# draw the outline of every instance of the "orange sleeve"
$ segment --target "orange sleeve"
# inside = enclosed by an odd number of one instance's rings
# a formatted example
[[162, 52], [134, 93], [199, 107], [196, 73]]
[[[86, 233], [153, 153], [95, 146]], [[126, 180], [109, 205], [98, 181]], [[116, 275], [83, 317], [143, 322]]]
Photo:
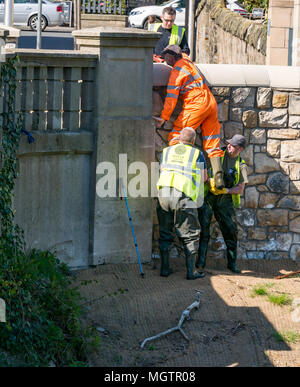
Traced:
[[187, 76], [183, 72], [178, 70], [175, 65], [170, 74], [169, 80], [167, 88], [167, 94], [165, 100], [163, 109], [161, 113], [161, 118], [163, 118], [167, 122], [170, 118], [177, 103], [182, 83], [183, 85], [184, 78]]

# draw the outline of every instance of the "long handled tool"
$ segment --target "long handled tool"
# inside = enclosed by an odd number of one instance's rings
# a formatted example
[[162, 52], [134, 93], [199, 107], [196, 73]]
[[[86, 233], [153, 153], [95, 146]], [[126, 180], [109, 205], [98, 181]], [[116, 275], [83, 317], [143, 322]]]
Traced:
[[134, 242], [136, 250], [139, 263], [141, 272], [141, 276], [144, 277], [144, 275], [145, 275], [143, 271], [141, 262], [138, 249], [138, 245], [136, 240], [133, 226], [132, 219], [129, 208], [126, 192], [125, 188], [122, 182], [122, 179], [119, 179], [119, 186], [120, 190], [122, 189], [124, 196], [126, 204], [128, 215], [131, 226]]

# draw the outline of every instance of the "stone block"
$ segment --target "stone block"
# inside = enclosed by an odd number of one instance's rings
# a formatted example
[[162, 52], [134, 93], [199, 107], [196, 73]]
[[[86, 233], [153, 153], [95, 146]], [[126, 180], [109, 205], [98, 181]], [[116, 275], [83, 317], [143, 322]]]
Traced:
[[267, 88], [259, 87], [257, 93], [257, 107], [260, 109], [267, 109], [271, 107], [272, 96], [272, 92], [271, 88]]
[[[288, 225], [288, 211], [283, 209], [272, 209], [268, 210], [268, 209], [264, 210], [261, 209], [257, 210], [257, 214], [258, 226], [262, 227], [269, 226], [284, 226]], [[300, 221], [300, 216], [299, 219]]]
[[284, 208], [288, 209], [297, 210], [300, 208], [300, 196], [296, 195], [287, 195], [289, 196], [285, 196], [279, 201], [278, 206], [280, 208]]
[[[244, 149], [241, 153], [241, 158], [245, 160], [245, 162], [249, 168], [250, 167], [253, 166], [253, 145], [248, 145], [245, 150]], [[253, 172], [248, 171], [248, 168], [247, 170], [247, 171], [249, 175]]]
[[212, 87], [212, 89], [211, 90], [213, 95], [216, 96], [226, 97], [230, 96], [230, 88], [228, 87]]
[[272, 103], [273, 107], [278, 108], [286, 108], [288, 105], [289, 94], [288, 93], [284, 93], [276, 91], [274, 91]]
[[290, 95], [289, 108], [288, 110], [290, 115], [300, 115], [300, 94], [292, 93]]
[[[280, 129], [272, 129], [268, 130], [267, 134], [268, 138], [279, 139], [296, 139], [300, 137], [300, 130], [284, 128]], [[300, 126], [300, 117], [299, 119], [299, 128]]]
[[231, 137], [235, 134], [243, 134], [243, 127], [242, 123], [232, 122], [226, 122], [224, 125], [224, 134], [226, 139], [233, 138]]
[[264, 129], [255, 129], [251, 131], [250, 142], [254, 144], [264, 144], [266, 141], [266, 130]]
[[290, 193], [293, 194], [300, 194], [300, 181], [290, 181]]
[[280, 157], [281, 142], [278, 140], [269, 139], [267, 142], [267, 152], [271, 157], [275, 157], [276, 158]]
[[259, 126], [263, 127], [274, 128], [282, 128], [287, 127], [288, 119], [287, 109], [274, 109], [271, 111], [260, 111], [259, 114]]
[[265, 240], [267, 234], [265, 229], [261, 228], [250, 228], [248, 231], [248, 233], [247, 238], [250, 239], [261, 240]]
[[258, 175], [254, 175], [248, 176], [248, 181], [247, 186], [252, 185], [264, 184], [266, 181], [267, 174], [260, 174]]
[[229, 104], [229, 100], [227, 99], [217, 105], [218, 109], [218, 118], [220, 122], [224, 122], [228, 120]]
[[254, 226], [256, 217], [255, 210], [251, 209], [243, 209], [238, 211], [237, 211], [236, 215], [237, 221], [241, 226], [247, 226], [249, 227]]
[[300, 162], [300, 138], [299, 140], [283, 141], [282, 140], [281, 147], [281, 160], [287, 162]]
[[280, 170], [280, 168], [279, 163], [272, 158], [263, 153], [257, 153], [255, 157], [254, 163], [255, 167], [255, 173], [264, 173], [276, 171]]
[[239, 123], [242, 119], [242, 108], [234, 107], [231, 110], [230, 115], [230, 119], [233, 121], [239, 121]]
[[[289, 118], [289, 127], [293, 129], [297, 129], [300, 128], [300, 116], [292, 115], [290, 115]], [[299, 136], [300, 135], [296, 136], [299, 137]]]
[[266, 185], [258, 185], [257, 188], [258, 191], [261, 192], [268, 192], [268, 189]]
[[295, 261], [296, 261], [300, 260], [300, 244], [293, 244], [291, 247], [290, 254], [290, 258], [294, 260]]
[[257, 250], [263, 250], [264, 252], [273, 251], [277, 251], [278, 249], [278, 244], [276, 240], [274, 239], [268, 239], [270, 240], [262, 241], [257, 242]]
[[285, 175], [280, 172], [276, 172], [278, 173], [273, 173], [269, 175], [266, 185], [270, 190], [271, 192], [280, 193], [288, 193], [289, 187], [289, 177]]
[[300, 180], [300, 164], [298, 163], [290, 163], [289, 166], [290, 179], [293, 180]]
[[264, 252], [258, 251], [247, 251], [247, 258], [250, 259], [264, 259]]
[[253, 88], [237, 88], [232, 91], [232, 102], [233, 106], [250, 107], [254, 107], [255, 97], [255, 89]]
[[300, 216], [297, 217], [290, 221], [289, 228], [289, 230], [296, 233], [300, 233]]
[[245, 189], [245, 198], [244, 207], [247, 208], [257, 208], [258, 204], [259, 194], [256, 188], [254, 187], [250, 187]]
[[259, 207], [262, 208], [268, 208], [268, 209], [276, 207], [276, 204], [280, 197], [280, 195], [279, 194], [269, 193], [262, 193], [260, 194], [259, 203]]
[[257, 115], [256, 111], [252, 110], [246, 110], [248, 111], [244, 111], [242, 117], [242, 121], [245, 127], [248, 128], [253, 128], [257, 126]]

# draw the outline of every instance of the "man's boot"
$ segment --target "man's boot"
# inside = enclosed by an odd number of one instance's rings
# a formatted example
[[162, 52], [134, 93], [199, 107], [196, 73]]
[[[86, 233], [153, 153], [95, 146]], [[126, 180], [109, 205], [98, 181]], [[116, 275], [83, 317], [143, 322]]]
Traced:
[[196, 267], [197, 268], [201, 268], [199, 267], [205, 268], [206, 264], [206, 257], [208, 245], [206, 244], [202, 244], [202, 246], [201, 243], [199, 245], [198, 254], [195, 265]]
[[161, 263], [160, 274], [161, 276], [166, 277], [170, 275], [173, 271], [173, 270], [169, 268], [169, 251], [167, 250], [160, 250], [161, 259]]
[[222, 189], [225, 187], [223, 175], [224, 175], [222, 168], [222, 158], [220, 157], [211, 157], [210, 160], [211, 165], [216, 188], [218, 189]]
[[187, 275], [187, 279], [189, 280], [193, 280], [199, 278], [203, 278], [205, 275], [205, 273], [195, 271], [195, 262], [197, 255], [196, 253], [192, 254], [188, 253], [186, 255], [186, 261]]
[[234, 273], [238, 273], [237, 274], [241, 273], [241, 269], [240, 271], [236, 266], [236, 258], [237, 252], [235, 251], [229, 251], [228, 249], [227, 254], [227, 262], [228, 260], [227, 268]]

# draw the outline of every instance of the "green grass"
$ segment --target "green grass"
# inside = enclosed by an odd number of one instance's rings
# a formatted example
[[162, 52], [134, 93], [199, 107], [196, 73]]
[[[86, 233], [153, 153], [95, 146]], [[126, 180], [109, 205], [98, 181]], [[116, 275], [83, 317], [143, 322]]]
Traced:
[[292, 331], [280, 332], [275, 331], [273, 335], [276, 340], [280, 342], [292, 343], [296, 343], [300, 341], [300, 333]]
[[253, 291], [251, 295], [252, 297], [257, 296], [265, 296], [269, 294], [268, 292], [268, 288], [272, 288], [270, 287], [274, 286], [274, 283], [265, 283], [267, 284], [257, 286], [253, 288]]
[[291, 297], [284, 293], [280, 294], [268, 294], [268, 298], [270, 302], [276, 305], [282, 306], [285, 305], [291, 305], [292, 301]]

